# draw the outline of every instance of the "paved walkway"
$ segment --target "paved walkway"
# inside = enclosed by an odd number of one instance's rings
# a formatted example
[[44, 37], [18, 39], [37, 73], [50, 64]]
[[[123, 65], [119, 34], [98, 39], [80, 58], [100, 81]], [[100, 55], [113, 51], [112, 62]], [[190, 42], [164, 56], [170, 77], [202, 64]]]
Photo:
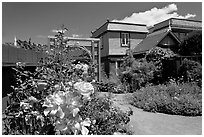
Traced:
[[146, 112], [141, 109], [139, 109], [129, 104], [128, 103], [126, 99], [124, 94], [116, 95], [114, 93], [113, 98], [114, 103], [115, 101], [116, 106], [119, 106], [122, 110], [126, 111], [129, 107], [133, 110], [133, 115], [129, 117], [131, 119], [129, 123], [130, 126], [135, 135], [201, 135], [202, 133], [202, 118], [201, 116], [197, 117], [189, 117], [174, 115], [169, 115], [160, 113], [156, 113]]

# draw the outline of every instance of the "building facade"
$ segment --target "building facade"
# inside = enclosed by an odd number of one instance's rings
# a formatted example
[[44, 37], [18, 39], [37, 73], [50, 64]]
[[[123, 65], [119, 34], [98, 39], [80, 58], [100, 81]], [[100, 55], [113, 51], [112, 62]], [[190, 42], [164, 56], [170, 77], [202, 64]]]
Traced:
[[146, 52], [155, 47], [169, 48], [173, 51], [177, 49], [180, 43], [191, 33], [197, 31], [202, 31], [202, 22], [200, 21], [191, 20], [174, 18], [170, 18], [157, 24], [150, 28], [147, 28], [146, 25], [140, 24], [125, 23], [117, 22], [112, 22], [108, 20], [99, 28], [92, 32], [92, 38], [100, 38], [101, 44], [101, 60], [102, 68], [108, 76], [112, 73], [117, 74], [117, 70], [122, 62], [124, 57], [126, 56], [127, 50], [132, 50], [134, 58], [141, 58], [145, 56]]
[[126, 55], [126, 51], [129, 50], [134, 49], [146, 36], [148, 32], [146, 25], [136, 24], [113, 22], [108, 21], [96, 30], [92, 32], [92, 37], [95, 38], [100, 38], [101, 44], [101, 62], [102, 68], [108, 76], [113, 73], [117, 75], [117, 70], [122, 62], [124, 58]]
[[133, 55], [135, 58], [139, 58], [144, 57], [147, 51], [157, 46], [160, 47], [164, 48], [168, 48], [172, 50], [173, 51], [177, 49], [179, 45], [189, 34], [194, 32], [196, 31], [201, 32], [202, 30], [202, 22], [200, 21], [191, 20], [183, 19], [171, 18], [169, 19], [154, 25], [153, 27], [149, 28], [149, 33], [146, 38], [137, 45], [132, 51], [133, 51]]

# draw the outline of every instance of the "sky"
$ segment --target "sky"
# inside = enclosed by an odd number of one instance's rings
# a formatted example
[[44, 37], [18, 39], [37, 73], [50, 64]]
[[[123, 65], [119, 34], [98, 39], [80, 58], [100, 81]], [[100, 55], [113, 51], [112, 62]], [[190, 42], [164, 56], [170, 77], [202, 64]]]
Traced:
[[91, 37], [91, 31], [95, 30], [105, 23], [108, 18], [111, 21], [124, 22], [140, 24], [145, 24], [149, 26], [172, 17], [182, 18], [194, 20], [198, 20], [202, 21], [202, 2], [94, 2], [52, 2], [2, 2], [2, 43], [9, 42], [14, 42], [14, 37], [21, 40], [26, 40], [28, 41], [30, 37], [32, 42], [39, 44], [47, 44], [47, 36], [51, 36], [55, 34], [51, 30], [59, 29], [62, 24], [68, 29], [68, 33], [65, 35], [72, 37]]

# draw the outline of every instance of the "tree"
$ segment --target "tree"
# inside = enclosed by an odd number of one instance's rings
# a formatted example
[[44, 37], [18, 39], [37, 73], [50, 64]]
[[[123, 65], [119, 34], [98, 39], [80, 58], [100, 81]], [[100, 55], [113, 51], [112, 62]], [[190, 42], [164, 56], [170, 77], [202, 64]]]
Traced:
[[195, 32], [197, 31], [190, 33], [188, 37], [181, 43], [179, 50], [179, 54], [185, 56], [200, 55], [202, 54], [202, 32]]

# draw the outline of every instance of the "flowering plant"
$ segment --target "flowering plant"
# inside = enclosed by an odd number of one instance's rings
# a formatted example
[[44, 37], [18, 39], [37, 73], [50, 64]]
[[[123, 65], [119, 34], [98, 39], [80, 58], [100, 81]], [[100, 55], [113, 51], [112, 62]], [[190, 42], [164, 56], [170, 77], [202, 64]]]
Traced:
[[[91, 94], [94, 93], [94, 89], [91, 83], [85, 82], [76, 82], [73, 87], [70, 85], [64, 86], [62, 82], [61, 86], [60, 91], [57, 91], [52, 94], [48, 95], [45, 99], [43, 106], [47, 107], [44, 111], [44, 115], [47, 116], [51, 116], [53, 121], [54, 121], [54, 125], [57, 133], [60, 134], [64, 133], [73, 134], [77, 134], [81, 133], [82, 135], [86, 135], [88, 134], [88, 130], [85, 126], [89, 126], [91, 122], [89, 118], [87, 118], [83, 120], [79, 114], [78, 113], [80, 110], [81, 105], [82, 107], [81, 101], [84, 96], [86, 100], [87, 99], [90, 99]], [[81, 88], [76, 86], [78, 86], [79, 85], [83, 87]]]
[[17, 63], [17, 68], [13, 68], [17, 71], [16, 79], [17, 78], [16, 84], [17, 85], [13, 86], [14, 91], [9, 94], [9, 104], [4, 112], [3, 117], [3, 134], [28, 134], [41, 135], [48, 134], [46, 135], [61, 134], [67, 134], [76, 135], [80, 134], [85, 135], [92, 134], [94, 133], [90, 133], [90, 127], [96, 123], [96, 119], [90, 118], [89, 115], [85, 116], [80, 113], [85, 110], [84, 103], [87, 102], [91, 104], [95, 102], [92, 101], [92, 96], [95, 96], [96, 88], [93, 83], [94, 81], [93, 77], [89, 78], [95, 74], [91, 71], [92, 65], [80, 62], [75, 63], [67, 57], [68, 51], [65, 43], [64, 42], [63, 33], [60, 32], [57, 36], [55, 50], [51, 50], [44, 59], [39, 62], [39, 66], [36, 68], [34, 72], [27, 71], [24, 69], [25, 63]]

